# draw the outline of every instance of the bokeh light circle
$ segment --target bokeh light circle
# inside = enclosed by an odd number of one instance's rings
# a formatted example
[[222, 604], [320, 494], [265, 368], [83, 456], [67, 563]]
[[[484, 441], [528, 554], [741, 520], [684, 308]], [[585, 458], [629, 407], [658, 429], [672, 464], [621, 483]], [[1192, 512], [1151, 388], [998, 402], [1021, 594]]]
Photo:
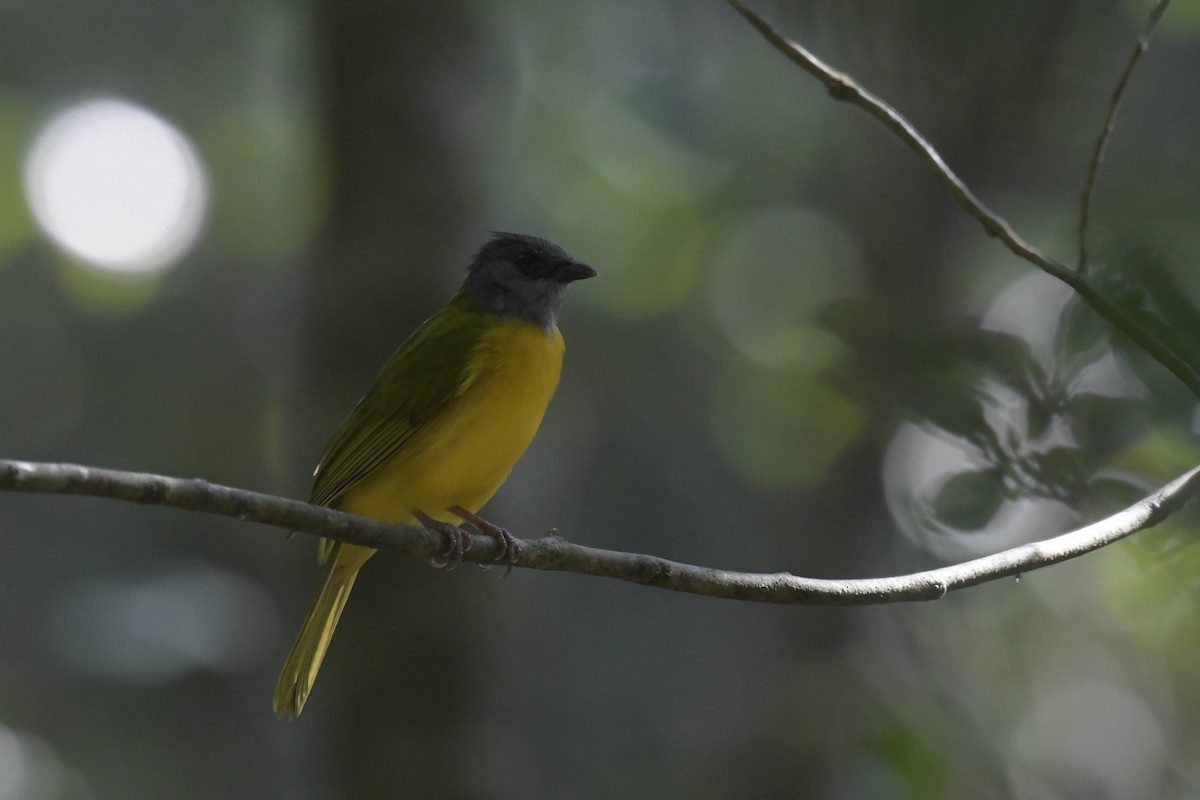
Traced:
[[196, 150], [179, 130], [154, 113], [124, 100], [106, 98], [87, 101], [64, 109], [41, 128], [28, 154], [24, 165], [27, 202], [42, 229], [64, 251], [82, 261], [113, 272], [134, 273], [158, 270], [175, 262], [191, 248], [202, 228], [208, 205], [208, 181]]

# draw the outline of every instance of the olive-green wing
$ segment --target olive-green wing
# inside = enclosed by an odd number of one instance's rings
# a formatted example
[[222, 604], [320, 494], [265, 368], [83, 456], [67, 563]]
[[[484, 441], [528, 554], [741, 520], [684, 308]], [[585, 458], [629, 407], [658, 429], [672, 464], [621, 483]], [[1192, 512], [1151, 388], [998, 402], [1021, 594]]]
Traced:
[[326, 447], [316, 471], [310, 502], [331, 507], [341, 495], [391, 458], [427, 423], [445, 409], [464, 389], [471, 376], [468, 368], [472, 351], [486, 330], [487, 315], [453, 301], [448, 307], [424, 323], [387, 361], [372, 386], [336, 431]]

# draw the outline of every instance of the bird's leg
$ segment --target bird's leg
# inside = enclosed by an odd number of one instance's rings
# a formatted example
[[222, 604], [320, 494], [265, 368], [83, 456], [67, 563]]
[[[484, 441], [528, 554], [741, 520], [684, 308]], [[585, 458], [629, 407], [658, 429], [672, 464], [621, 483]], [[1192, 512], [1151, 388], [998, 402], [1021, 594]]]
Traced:
[[441, 560], [432, 558], [426, 560], [430, 565], [439, 569], [454, 569], [461, 562], [465, 550], [469, 548], [469, 536], [463, 529], [453, 524], [433, 519], [419, 509], [414, 509], [414, 515], [424, 528], [439, 532], [446, 536], [448, 541], [448, 549], [443, 555]]
[[460, 506], [453, 506], [448, 510], [486, 535], [496, 540], [501, 545], [501, 552], [494, 561], [499, 562], [504, 561], [507, 565], [506, 576], [510, 571], [517, 562], [519, 554], [519, 548], [515, 539], [509, 531], [486, 520]]

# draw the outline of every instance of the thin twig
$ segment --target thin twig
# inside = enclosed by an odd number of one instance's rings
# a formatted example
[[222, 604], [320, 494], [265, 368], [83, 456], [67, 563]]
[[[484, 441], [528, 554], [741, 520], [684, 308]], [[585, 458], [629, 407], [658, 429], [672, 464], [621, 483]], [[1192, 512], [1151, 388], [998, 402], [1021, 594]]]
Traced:
[[[653, 556], [596, 549], [569, 543], [556, 534], [533, 540], [519, 540], [519, 567], [606, 577], [674, 591], [735, 600], [795, 605], [858, 605], [939, 599], [949, 592], [1004, 577], [1022, 574], [1085, 554], [1163, 521], [1200, 490], [1200, 470], [1198, 466], [1135, 504], [1103, 520], [1055, 538], [1021, 546], [960, 564], [902, 576], [865, 579], [829, 580], [798, 577], [787, 573], [765, 574], [727, 571], [674, 562]], [[441, 535], [427, 530], [358, 517], [293, 500], [201, 481], [72, 465], [0, 460], [0, 491], [77, 495], [114, 499], [225, 516], [427, 558], [439, 555], [446, 546]], [[473, 536], [464, 560], [484, 563], [499, 555], [499, 545], [489, 537]]]
[[1157, 0], [1150, 10], [1142, 33], [1134, 47], [1110, 99], [1105, 122], [1097, 139], [1087, 174], [1081, 199], [1078, 238], [1079, 255], [1077, 268], [1082, 273], [1086, 273], [1088, 266], [1087, 243], [1090, 209], [1096, 179], [1107, 148], [1127, 85], [1138, 62], [1148, 49], [1150, 39], [1171, 0]]
[[825, 85], [831, 96], [836, 100], [848, 102], [864, 110], [881, 123], [914, 152], [949, 190], [961, 207], [981, 224], [987, 234], [1000, 239], [1012, 252], [1054, 274], [1065, 269], [1046, 254], [1019, 236], [1008, 222], [987, 207], [951, 169], [933, 145], [899, 112], [883, 100], [861, 86], [847, 74], [834, 70], [802, 46], [779, 33], [768, 23], [738, 0], [727, 0], [765, 39], [788, 58]]
[[1094, 310], [1186, 385], [1200, 399], [1200, 373], [1139, 323], [1126, 315], [1093, 286], [1082, 273], [1069, 268], [1020, 237], [1007, 221], [987, 207], [949, 167], [936, 149], [907, 119], [884, 101], [863, 88], [849, 76], [831, 68], [803, 47], [780, 34], [739, 0], [726, 1], [752, 24], [768, 42], [804, 70], [824, 84], [834, 99], [848, 102], [864, 110], [881, 123], [916, 154], [948, 189], [953, 197], [966, 212], [980, 223], [988, 235], [999, 239], [1011, 252], [1069, 286]]

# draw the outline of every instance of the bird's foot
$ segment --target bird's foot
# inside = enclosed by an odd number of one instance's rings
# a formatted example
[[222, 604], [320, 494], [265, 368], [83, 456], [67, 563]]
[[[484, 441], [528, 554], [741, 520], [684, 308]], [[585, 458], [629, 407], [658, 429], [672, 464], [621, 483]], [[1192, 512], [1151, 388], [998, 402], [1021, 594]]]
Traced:
[[[495, 563], [503, 562], [507, 565], [506, 576], [517, 563], [519, 558], [519, 547], [515, 539], [509, 531], [486, 520], [460, 506], [453, 506], [449, 511], [476, 528], [482, 533], [496, 540], [501, 547], [501, 551], [495, 559]], [[485, 567], [490, 565], [480, 565]]]
[[446, 536], [448, 545], [446, 552], [440, 556], [426, 559], [430, 566], [439, 569], [454, 570], [462, 561], [463, 556], [470, 546], [470, 539], [468, 533], [456, 525], [434, 519], [418, 510], [414, 515], [424, 528], [441, 533]]

